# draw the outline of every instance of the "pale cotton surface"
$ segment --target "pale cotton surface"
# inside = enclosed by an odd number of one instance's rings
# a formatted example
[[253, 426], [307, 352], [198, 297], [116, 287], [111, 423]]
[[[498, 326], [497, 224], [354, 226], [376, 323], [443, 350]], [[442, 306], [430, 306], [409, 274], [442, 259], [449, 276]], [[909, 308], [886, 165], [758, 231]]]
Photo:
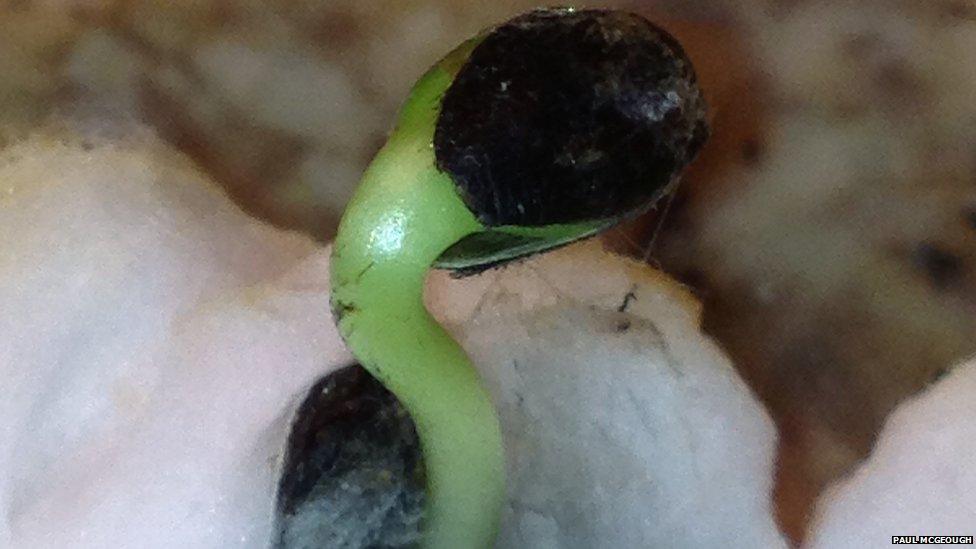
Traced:
[[856, 548], [889, 546], [892, 535], [972, 535], [976, 529], [976, 468], [972, 465], [976, 452], [976, 360], [960, 366], [924, 393], [903, 404], [889, 417], [871, 456], [853, 475], [834, 486], [821, 498], [809, 548]]
[[0, 166], [0, 372], [5, 394], [0, 403], [0, 547], [257, 547], [266, 540], [271, 523], [278, 454], [289, 411], [320, 372], [349, 361], [329, 319], [324, 259], [307, 239], [273, 229], [244, 215], [215, 187], [175, 155], [151, 143], [97, 147], [41, 139], [5, 151]]
[[507, 451], [510, 499], [504, 513], [500, 547], [714, 547], [773, 548], [786, 546], [772, 519], [770, 499], [776, 433], [770, 419], [718, 347], [700, 332], [698, 305], [685, 289], [644, 265], [602, 252], [596, 242], [574, 246], [500, 270], [432, 289], [429, 298], [479, 366], [498, 404]]

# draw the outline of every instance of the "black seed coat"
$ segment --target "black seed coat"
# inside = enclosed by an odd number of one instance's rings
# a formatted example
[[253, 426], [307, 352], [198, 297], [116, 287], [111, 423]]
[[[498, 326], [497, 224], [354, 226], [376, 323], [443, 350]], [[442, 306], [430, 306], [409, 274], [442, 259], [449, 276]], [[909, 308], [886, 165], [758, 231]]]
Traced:
[[433, 140], [438, 167], [452, 176], [466, 204], [484, 224], [535, 226], [621, 216], [647, 208], [664, 193], [683, 167], [694, 158], [708, 134], [704, 102], [691, 64], [679, 44], [668, 34], [636, 15], [608, 10], [536, 10], [494, 28], [474, 50], [445, 95]]

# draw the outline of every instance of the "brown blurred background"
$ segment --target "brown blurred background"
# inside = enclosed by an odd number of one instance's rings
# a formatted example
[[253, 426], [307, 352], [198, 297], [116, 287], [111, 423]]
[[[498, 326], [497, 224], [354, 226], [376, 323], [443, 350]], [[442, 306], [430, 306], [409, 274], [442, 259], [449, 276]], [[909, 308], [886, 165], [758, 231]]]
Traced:
[[[705, 303], [706, 329], [718, 339], [774, 415], [782, 434], [775, 501], [781, 525], [796, 541], [802, 538], [816, 494], [865, 455], [889, 410], [976, 350], [976, 123], [976, 3], [971, 0], [696, 0], [625, 0], [581, 5], [610, 5], [644, 13], [676, 35], [694, 60], [710, 103], [714, 137], [685, 179], [667, 216], [655, 212], [606, 236], [608, 246], [645, 258], [692, 286]], [[111, 131], [107, 119], [143, 121], [212, 174], [245, 209], [271, 222], [328, 240], [364, 166], [382, 143], [397, 106], [417, 76], [453, 46], [479, 29], [538, 4], [528, 1], [185, 0], [77, 1], [0, 0], [0, 146], [56, 119], [86, 126], [87, 131]]]

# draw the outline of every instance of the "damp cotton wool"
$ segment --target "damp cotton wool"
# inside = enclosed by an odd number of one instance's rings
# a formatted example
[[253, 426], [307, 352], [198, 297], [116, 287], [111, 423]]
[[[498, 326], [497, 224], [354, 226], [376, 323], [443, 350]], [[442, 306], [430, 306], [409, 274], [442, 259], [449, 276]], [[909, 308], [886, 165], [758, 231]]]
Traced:
[[[147, 136], [118, 143], [87, 143], [73, 136], [39, 137], [5, 150], [0, 168], [0, 269], [4, 282], [0, 289], [0, 368], [9, 396], [1, 405], [4, 428], [0, 443], [0, 545], [18, 547], [227, 547], [263, 547], [275, 538], [275, 489], [292, 414], [310, 387], [324, 375], [352, 361], [338, 339], [328, 308], [328, 249], [248, 217], [182, 157]], [[509, 494], [500, 540], [505, 545], [562, 546], [586, 539], [595, 547], [642, 540], [714, 540], [726, 529], [745, 545], [778, 539], [768, 508], [774, 435], [770, 421], [718, 349], [698, 332], [698, 305], [671, 281], [584, 243], [548, 257], [460, 281], [434, 276], [427, 294], [435, 311], [470, 350], [500, 409], [508, 448]], [[728, 467], [737, 469], [736, 480], [722, 480]], [[701, 526], [704, 513], [716, 518], [713, 527]]]
[[[279, 538], [276, 496], [286, 440], [300, 402], [318, 380], [353, 360], [341, 344], [328, 310], [328, 248], [248, 217], [180, 155], [146, 135], [110, 144], [48, 133], [4, 150], [0, 161], [0, 369], [6, 396], [0, 403], [0, 546], [14, 547], [266, 547]], [[661, 275], [586, 243], [460, 281], [437, 272], [430, 280], [426, 297], [434, 313], [470, 352], [501, 414], [509, 482], [498, 544], [503, 547], [786, 546], [773, 521], [770, 499], [775, 447], [773, 423], [718, 347], [699, 332], [699, 307], [682, 288]], [[974, 416], [966, 398], [972, 379], [970, 365], [949, 375], [927, 394], [896, 412], [866, 467], [823, 500], [811, 540], [818, 546], [859, 546], [901, 524], [932, 528], [969, 524], [974, 477], [965, 471], [965, 433]], [[870, 506], [891, 485], [913, 502], [911, 524], [892, 501], [890, 512]], [[291, 539], [293, 547], [314, 546], [324, 521], [309, 513]], [[943, 503], [922, 497], [948, 479]], [[354, 517], [342, 517], [346, 530], [368, 529]]]

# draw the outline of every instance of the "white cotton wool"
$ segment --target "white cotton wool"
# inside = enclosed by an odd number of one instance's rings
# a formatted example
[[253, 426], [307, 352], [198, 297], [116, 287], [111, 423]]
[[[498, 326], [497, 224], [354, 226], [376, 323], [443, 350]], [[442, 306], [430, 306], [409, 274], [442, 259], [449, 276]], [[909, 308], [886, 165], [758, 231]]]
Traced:
[[[6, 396], [0, 404], [0, 547], [266, 547], [273, 536], [273, 496], [292, 413], [319, 377], [350, 362], [328, 313], [328, 249], [249, 218], [182, 158], [146, 136], [121, 146], [39, 138], [5, 150], [0, 161], [0, 369]], [[605, 253], [591, 242], [463, 280], [432, 276], [428, 298], [435, 312], [470, 351], [499, 406], [507, 448], [510, 496], [498, 545], [502, 547], [783, 547], [769, 508], [775, 436], [771, 421], [716, 345], [699, 332], [699, 307], [681, 287], [646, 267]]]
[[0, 402], [0, 546], [20, 548], [142, 547], [262, 547], [271, 527], [276, 462], [287, 420], [282, 417], [323, 371], [349, 362], [329, 316], [325, 258], [308, 239], [266, 226], [244, 214], [182, 158], [148, 139], [121, 146], [39, 138], [3, 151], [0, 168], [0, 372], [5, 396]]
[[772, 517], [770, 500], [775, 443], [774, 425], [719, 348], [700, 332], [698, 304], [683, 287], [645, 266], [602, 251], [595, 242], [573, 246], [471, 279], [435, 284], [427, 297], [478, 364], [499, 407], [508, 461], [510, 499], [505, 511], [499, 547], [606, 547], [786, 547]]
[[904, 403], [889, 417], [870, 457], [854, 474], [833, 486], [821, 498], [807, 547], [839, 549], [890, 546], [892, 535], [973, 535], [976, 530], [976, 468], [972, 465], [976, 452], [976, 359], [959, 366], [925, 392]]

